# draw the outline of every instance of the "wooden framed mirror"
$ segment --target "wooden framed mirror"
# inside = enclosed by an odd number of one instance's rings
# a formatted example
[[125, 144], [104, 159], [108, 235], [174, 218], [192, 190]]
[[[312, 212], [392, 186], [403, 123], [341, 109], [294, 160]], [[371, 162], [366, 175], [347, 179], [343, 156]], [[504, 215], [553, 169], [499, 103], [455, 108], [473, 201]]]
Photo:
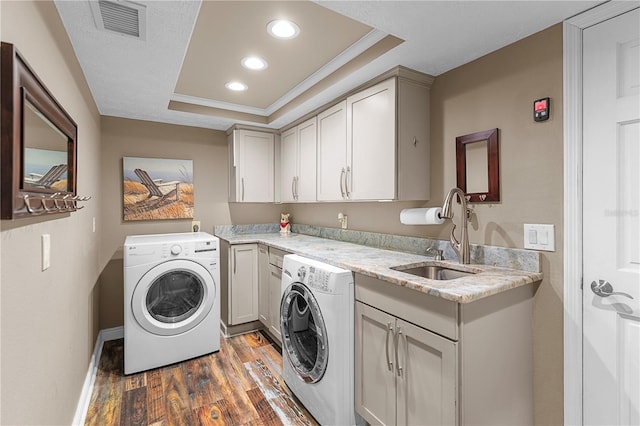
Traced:
[[499, 158], [498, 129], [496, 128], [462, 136], [456, 137], [456, 157], [457, 185], [466, 195], [468, 202], [476, 203], [483, 202], [500, 202]]
[[43, 214], [58, 214], [77, 210], [76, 179], [76, 158], [77, 125], [51, 94], [12, 44], [2, 42], [1, 49], [0, 93], [2, 130], [1, 137], [1, 219], [12, 219]]

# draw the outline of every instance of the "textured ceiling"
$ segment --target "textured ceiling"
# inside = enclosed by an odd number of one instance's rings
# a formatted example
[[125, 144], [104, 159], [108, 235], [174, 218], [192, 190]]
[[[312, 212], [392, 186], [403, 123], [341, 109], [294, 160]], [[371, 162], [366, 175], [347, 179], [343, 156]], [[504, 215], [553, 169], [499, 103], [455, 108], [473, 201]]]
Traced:
[[[595, 1], [293, 1], [136, 1], [146, 7], [146, 32], [143, 40], [97, 29], [88, 0], [54, 0], [101, 114], [224, 130], [236, 123], [254, 124], [274, 128], [280, 128], [372, 78], [398, 65], [436, 76], [550, 26], [602, 2]], [[290, 17], [301, 26], [301, 36], [286, 43], [278, 43], [265, 32], [266, 22], [279, 17]], [[261, 73], [244, 70], [238, 61], [248, 53], [258, 54], [268, 61], [269, 67]], [[250, 89], [245, 92], [232, 94], [223, 88], [230, 78], [245, 80]]]

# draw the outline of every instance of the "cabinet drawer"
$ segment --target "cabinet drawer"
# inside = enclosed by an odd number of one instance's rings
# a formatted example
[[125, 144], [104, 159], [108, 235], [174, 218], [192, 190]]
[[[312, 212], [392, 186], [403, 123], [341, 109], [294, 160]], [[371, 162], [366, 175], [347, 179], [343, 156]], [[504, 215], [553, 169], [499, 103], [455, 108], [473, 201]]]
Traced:
[[455, 341], [459, 340], [458, 325], [458, 304], [453, 302], [438, 298], [381, 280], [360, 274], [355, 274], [355, 299], [375, 307], [397, 317]]
[[272, 265], [276, 266], [281, 269], [282, 269], [283, 259], [284, 255], [289, 254], [291, 253], [271, 247], [269, 249], [269, 263]]

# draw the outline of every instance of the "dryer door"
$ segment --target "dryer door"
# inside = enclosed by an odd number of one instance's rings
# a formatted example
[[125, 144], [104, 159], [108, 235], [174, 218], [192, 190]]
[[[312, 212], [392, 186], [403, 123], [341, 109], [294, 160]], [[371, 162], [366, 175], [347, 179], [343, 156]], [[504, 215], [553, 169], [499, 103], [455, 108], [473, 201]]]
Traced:
[[166, 336], [181, 334], [197, 326], [211, 311], [216, 296], [216, 285], [211, 274], [200, 264], [189, 260], [179, 259], [165, 262], [154, 267], [145, 274], [137, 284], [132, 296], [131, 307], [134, 317], [141, 327], [154, 334]]
[[315, 383], [322, 379], [327, 367], [329, 351], [327, 334], [324, 320], [318, 304], [313, 294], [303, 283], [293, 283], [285, 289], [281, 302], [281, 327], [283, 351], [291, 365], [301, 379], [308, 383]]

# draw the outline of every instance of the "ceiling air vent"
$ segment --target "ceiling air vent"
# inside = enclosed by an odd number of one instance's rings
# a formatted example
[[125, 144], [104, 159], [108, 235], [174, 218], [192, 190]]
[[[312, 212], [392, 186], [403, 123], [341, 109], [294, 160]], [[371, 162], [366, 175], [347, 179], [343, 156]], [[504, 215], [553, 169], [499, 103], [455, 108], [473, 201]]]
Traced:
[[99, 29], [114, 32], [124, 35], [144, 40], [146, 31], [146, 6], [132, 2], [121, 0], [118, 1], [108, 0], [89, 1], [97, 28]]

